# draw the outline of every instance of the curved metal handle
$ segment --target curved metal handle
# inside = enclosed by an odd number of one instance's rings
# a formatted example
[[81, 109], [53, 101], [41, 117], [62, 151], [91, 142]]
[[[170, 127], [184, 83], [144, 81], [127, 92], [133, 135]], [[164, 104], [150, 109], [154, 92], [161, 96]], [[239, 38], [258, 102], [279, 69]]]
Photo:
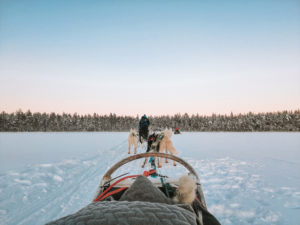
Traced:
[[188, 171], [196, 177], [197, 181], [199, 181], [198, 175], [197, 174], [193, 168], [193, 167], [188, 164], [187, 162], [180, 158], [176, 156], [170, 154], [153, 152], [154, 153], [143, 153], [130, 156], [120, 161], [111, 167], [104, 175], [102, 179], [103, 180], [110, 180], [113, 173], [114, 172], [121, 166], [137, 159], [149, 157], [153, 156], [155, 157], [159, 157], [171, 159], [179, 163], [185, 167]]
[[149, 157], [153, 156], [156, 157], [162, 157], [174, 160], [182, 165], [193, 175], [194, 175], [197, 181], [196, 183], [197, 187], [197, 190], [200, 196], [200, 200], [202, 203], [205, 209], [207, 209], [205, 198], [202, 190], [202, 186], [200, 182], [199, 178], [196, 172], [193, 168], [192, 166], [182, 159], [176, 156], [168, 154], [162, 153], [152, 152], [154, 153], [143, 153], [130, 156], [118, 162], [109, 169], [104, 175], [101, 181], [101, 183], [96, 193], [95, 198], [101, 193], [103, 192], [104, 188], [103, 184], [107, 181], [111, 179], [111, 175], [121, 166], [137, 159]]

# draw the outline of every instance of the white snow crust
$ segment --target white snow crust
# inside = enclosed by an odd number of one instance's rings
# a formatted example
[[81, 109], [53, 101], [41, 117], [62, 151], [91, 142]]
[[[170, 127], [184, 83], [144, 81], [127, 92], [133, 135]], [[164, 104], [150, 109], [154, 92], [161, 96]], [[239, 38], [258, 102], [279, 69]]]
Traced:
[[[208, 134], [183, 133], [172, 137], [175, 147], [180, 151], [180, 156], [192, 165], [200, 177], [209, 211], [214, 214], [223, 225], [300, 225], [300, 198], [299, 171], [294, 170], [299, 168], [298, 162], [282, 161], [273, 158], [272, 150], [269, 151], [270, 157], [266, 158], [267, 153], [260, 157], [239, 157], [231, 151], [220, 155], [214, 153], [220, 151], [216, 148], [228, 148], [224, 143], [209, 149], [203, 149], [197, 153], [197, 148], [201, 147], [199, 136]], [[98, 147], [93, 146], [94, 151], [89, 150], [87, 155], [72, 157], [63, 157], [59, 160], [51, 160], [41, 163], [35, 162], [21, 168], [2, 170], [0, 177], [0, 225], [21, 225], [44, 224], [50, 221], [75, 212], [91, 202], [103, 174], [116, 162], [128, 156], [127, 151], [127, 133], [110, 133], [111, 136], [116, 137], [113, 142], [107, 143], [113, 139], [100, 134], [97, 136], [99, 143]], [[180, 166], [173, 167], [171, 161], [158, 171], [170, 177], [178, 177], [187, 171]], [[139, 160], [122, 167], [114, 176], [128, 172], [131, 174], [142, 173], [143, 169], [139, 168], [143, 160]], [[205, 151], [212, 151], [210, 155], [203, 156]], [[5, 151], [1, 149], [1, 155], [5, 158]], [[138, 152], [144, 152], [144, 148], [139, 148]], [[246, 147], [255, 151], [255, 147]], [[61, 156], [55, 152], [57, 158]], [[244, 154], [249, 155], [249, 150]], [[292, 157], [299, 157], [299, 154]], [[87, 148], [90, 143], [86, 143]]]

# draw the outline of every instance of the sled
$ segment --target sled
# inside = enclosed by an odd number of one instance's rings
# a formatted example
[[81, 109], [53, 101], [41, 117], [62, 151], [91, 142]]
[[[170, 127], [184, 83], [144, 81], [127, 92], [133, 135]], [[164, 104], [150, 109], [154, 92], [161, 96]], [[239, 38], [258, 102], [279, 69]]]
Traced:
[[[119, 224], [142, 225], [170, 225], [168, 224], [177, 225], [187, 224], [194, 225], [221, 225], [213, 215], [208, 212], [200, 180], [196, 172], [192, 166], [182, 159], [176, 156], [164, 153], [150, 152], [130, 156], [114, 164], [103, 176], [101, 180], [92, 203], [91, 203], [77, 212], [49, 223], [47, 225], [68, 224], [97, 224], [108, 225]], [[168, 177], [163, 174], [159, 174], [160, 170], [156, 169], [156, 158], [166, 158], [175, 161], [184, 168], [186, 175], [194, 181], [196, 185], [195, 192], [196, 196], [192, 198], [192, 203], [182, 203], [174, 201], [174, 196], [176, 196], [179, 185], [179, 178], [173, 177]], [[143, 158], [150, 158], [149, 162], [152, 169], [143, 171], [142, 174], [138, 174], [128, 175], [128, 173], [113, 177], [113, 174], [128, 163]], [[178, 168], [174, 166], [174, 171]]]
[[[97, 197], [107, 190], [115, 180], [115, 178], [112, 178], [112, 174], [116, 171], [122, 166], [132, 161], [137, 160], [143, 158], [147, 158], [156, 157], [165, 158], [173, 160], [177, 162], [187, 169], [189, 173], [189, 175], [193, 177], [196, 184], [196, 195], [205, 209], [207, 209], [206, 203], [199, 177], [193, 167], [184, 160], [176, 156], [169, 154], [163, 153], [151, 152], [149, 153], [143, 153], [130, 156], [118, 162], [114, 165], [104, 174], [102, 178], [95, 197], [94, 202], [97, 198]], [[130, 187], [135, 180], [136, 176], [133, 175], [132, 177], [130, 176], [126, 179], [122, 180], [112, 187], [109, 191], [115, 191], [121, 188], [125, 189]], [[162, 186], [162, 182], [158, 179], [151, 179], [152, 183], [166, 194], [165, 187]], [[175, 188], [178, 186], [178, 181], [168, 177], [165, 181]], [[111, 195], [114, 200], [118, 200], [122, 195], [122, 193], [116, 193], [119, 195]], [[147, 172], [151, 173], [151, 171], [146, 171], [145, 175]]]
[[[155, 157], [165, 158], [176, 161], [181, 165], [189, 172], [186, 174], [193, 178], [195, 182], [196, 186], [196, 200], [192, 205], [194, 212], [197, 217], [197, 224], [219, 224], [215, 217], [207, 211], [207, 207], [200, 180], [196, 172], [192, 166], [184, 160], [176, 156], [163, 153], [151, 152], [149, 153], [143, 153], [131, 156], [128, 157], [118, 162], [109, 169], [103, 176], [94, 199], [94, 202], [101, 201], [118, 201], [126, 191], [135, 182], [136, 176], [134, 175], [130, 175], [122, 178], [116, 181], [116, 179], [122, 176], [122, 175], [115, 178], [112, 177], [112, 174], [118, 170], [122, 166], [130, 162], [143, 158], [148, 158]], [[155, 168], [148, 171], [144, 171], [143, 176], [150, 177], [152, 184], [160, 190], [167, 197], [171, 199], [176, 195], [176, 190], [178, 186], [178, 179], [171, 178], [165, 177], [161, 174], [157, 174], [155, 166], [153, 162], [152, 164]], [[174, 189], [171, 193], [166, 189], [166, 184], [168, 184], [169, 188]], [[151, 174], [156, 174], [156, 179], [151, 178]], [[203, 220], [206, 220], [206, 223], [203, 223]], [[157, 180], [157, 176], [161, 178]], [[161, 180], [164, 178], [164, 181]], [[108, 193], [112, 193], [111, 195]]]

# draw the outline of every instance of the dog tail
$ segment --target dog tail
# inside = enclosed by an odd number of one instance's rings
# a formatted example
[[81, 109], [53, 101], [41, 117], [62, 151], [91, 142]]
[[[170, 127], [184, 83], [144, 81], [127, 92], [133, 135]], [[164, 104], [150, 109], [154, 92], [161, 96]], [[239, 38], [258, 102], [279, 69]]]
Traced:
[[172, 153], [173, 154], [179, 154], [179, 152], [174, 148], [176, 147], [174, 147], [172, 142], [168, 136], [166, 136], [164, 137], [162, 142], [164, 143], [166, 150]]
[[178, 155], [179, 153], [175, 147], [173, 145], [171, 141], [168, 141], [167, 144], [166, 149], [172, 153], [173, 154], [174, 154]]
[[173, 146], [170, 148], [167, 149], [174, 154], [178, 155], [179, 153]]

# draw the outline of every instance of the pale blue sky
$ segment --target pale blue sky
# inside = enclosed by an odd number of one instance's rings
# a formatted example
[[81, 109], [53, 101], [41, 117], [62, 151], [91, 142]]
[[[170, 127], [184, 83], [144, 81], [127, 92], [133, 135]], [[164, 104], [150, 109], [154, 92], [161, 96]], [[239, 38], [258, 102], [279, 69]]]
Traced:
[[92, 113], [107, 114], [111, 112], [121, 115], [149, 114], [154, 115], [182, 113], [196, 114], [231, 113], [261, 112], [300, 109], [300, 1], [259, 0], [255, 1], [158, 1], [62, 1], [56, 0], [32, 1], [0, 0], [0, 111], [14, 112], [18, 109], [45, 112]]

